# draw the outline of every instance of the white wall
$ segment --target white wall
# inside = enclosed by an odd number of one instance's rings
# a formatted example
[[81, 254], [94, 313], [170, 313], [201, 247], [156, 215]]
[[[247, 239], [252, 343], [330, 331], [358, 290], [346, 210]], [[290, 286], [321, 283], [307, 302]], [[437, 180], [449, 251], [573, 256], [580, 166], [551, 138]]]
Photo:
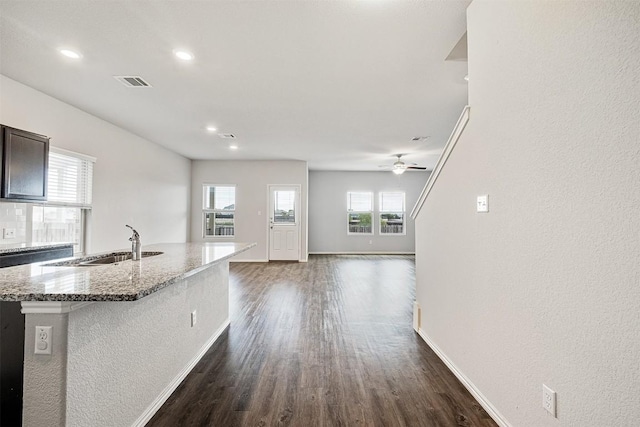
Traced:
[[91, 252], [96, 252], [128, 247], [130, 232], [123, 224], [131, 224], [141, 233], [143, 245], [162, 242], [185, 242], [188, 236], [190, 169], [190, 160], [176, 154], [113, 125], [6, 77], [0, 74], [0, 123], [49, 136], [53, 146], [89, 155], [97, 158], [94, 171]]
[[[413, 207], [429, 175], [429, 172], [408, 172], [401, 175], [396, 175], [390, 172], [365, 172], [309, 171], [309, 249], [311, 253], [335, 252], [358, 253], [376, 252], [393, 253], [413, 253], [415, 249], [414, 221], [408, 215]], [[406, 208], [406, 235], [380, 235], [377, 221], [378, 215], [374, 215], [375, 235], [347, 235], [347, 191], [368, 191], [374, 193], [374, 212], [378, 209], [380, 191], [404, 191]]]
[[246, 252], [234, 257], [233, 261], [267, 261], [268, 257], [269, 205], [268, 184], [296, 184], [301, 186], [301, 261], [307, 261], [307, 242], [308, 171], [306, 162], [300, 161], [220, 161], [198, 160], [192, 162], [191, 219], [191, 242], [203, 241], [203, 193], [202, 188], [203, 184], [231, 184], [236, 185], [235, 237], [206, 238], [207, 241], [232, 241], [248, 243], [257, 242], [257, 246]]
[[[96, 302], [66, 314], [26, 314], [26, 340], [29, 344], [35, 340], [35, 325], [53, 325], [53, 355], [45, 358], [30, 352], [25, 353], [25, 372], [23, 426], [56, 426], [83, 427], [143, 425], [153, 414], [179, 383], [186, 374], [185, 369], [191, 368], [229, 323], [229, 310], [228, 261], [222, 261], [196, 274], [137, 301], [123, 302]], [[190, 314], [197, 309], [197, 324], [191, 327]]]
[[[611, 1], [515, 2], [475, 0], [468, 9], [470, 121], [417, 220], [417, 297], [422, 309], [422, 331], [500, 413], [504, 422], [516, 426], [633, 426], [640, 420], [640, 262], [640, 78], [640, 3]], [[558, 419], [554, 419], [541, 408], [542, 383], [557, 391]], [[475, 214], [476, 195], [490, 194], [490, 213]]]

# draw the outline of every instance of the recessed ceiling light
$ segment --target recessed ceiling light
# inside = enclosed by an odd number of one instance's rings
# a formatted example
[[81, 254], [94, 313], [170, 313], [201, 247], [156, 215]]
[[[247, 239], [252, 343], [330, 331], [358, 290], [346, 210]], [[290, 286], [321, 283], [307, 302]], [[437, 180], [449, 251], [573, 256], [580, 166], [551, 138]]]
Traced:
[[61, 49], [59, 52], [63, 55], [70, 58], [75, 59], [80, 59], [81, 57], [82, 56], [78, 53], [74, 51], [67, 49]]
[[236, 145], [231, 145], [230, 144], [229, 149], [233, 150], [237, 150], [238, 148], [238, 146]]
[[189, 52], [180, 50], [175, 50], [177, 51], [174, 51], [175, 56], [182, 60], [186, 61], [190, 61], [194, 59], [194, 55]]
[[469, 80], [469, 76], [467, 75], [469, 74], [465, 75], [464, 80], [468, 82]]
[[212, 126], [207, 126], [206, 129], [209, 132], [214, 132], [218, 129]]

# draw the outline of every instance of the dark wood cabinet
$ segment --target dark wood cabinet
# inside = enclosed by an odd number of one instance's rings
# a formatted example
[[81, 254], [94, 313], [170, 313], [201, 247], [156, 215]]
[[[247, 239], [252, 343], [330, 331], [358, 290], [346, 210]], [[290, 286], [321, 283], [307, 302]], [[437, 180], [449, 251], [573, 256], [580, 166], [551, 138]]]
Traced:
[[[25, 322], [24, 316], [21, 312], [21, 302], [0, 301], [0, 426], [20, 427], [22, 423], [23, 393], [23, 373]], [[0, 268], [37, 262], [45, 261], [73, 256], [73, 244], [54, 247], [40, 248], [27, 248], [13, 252], [0, 253]]]
[[49, 146], [49, 138], [44, 136], [2, 125], [2, 163], [2, 173], [1, 198], [25, 201], [47, 201], [47, 181]]
[[25, 319], [21, 311], [21, 303], [0, 301], [0, 426], [7, 426], [16, 427], [21, 426], [23, 399], [23, 372]]

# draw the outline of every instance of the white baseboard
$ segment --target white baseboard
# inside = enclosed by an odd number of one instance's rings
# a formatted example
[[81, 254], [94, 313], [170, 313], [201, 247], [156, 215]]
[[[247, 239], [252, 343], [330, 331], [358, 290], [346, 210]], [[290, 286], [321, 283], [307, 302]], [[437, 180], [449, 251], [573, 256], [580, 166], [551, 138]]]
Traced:
[[353, 251], [351, 252], [309, 252], [310, 255], [415, 255], [415, 252], [401, 252], [379, 251]]
[[[238, 259], [236, 260], [230, 260], [231, 263], [239, 263], [243, 262], [252, 263], [266, 263], [271, 262], [267, 259]], [[308, 261], [308, 259], [301, 259], [296, 262], [303, 262], [303, 263]], [[296, 260], [292, 260], [293, 263]]]
[[166, 401], [200, 360], [208, 350], [230, 324], [230, 320], [228, 318], [215, 333], [210, 337], [196, 354], [152, 403], [140, 416], [132, 425], [134, 427], [143, 427], [150, 420]]
[[424, 332], [420, 327], [418, 334], [445, 364], [464, 386], [480, 404], [497, 424], [502, 427], [512, 427], [508, 422], [480, 391], [457, 367], [433, 341]]

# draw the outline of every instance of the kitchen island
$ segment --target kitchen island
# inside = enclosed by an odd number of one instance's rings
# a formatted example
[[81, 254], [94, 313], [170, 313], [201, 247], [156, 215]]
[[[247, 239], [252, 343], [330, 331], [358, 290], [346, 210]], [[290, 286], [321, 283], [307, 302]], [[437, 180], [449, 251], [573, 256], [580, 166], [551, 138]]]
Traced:
[[49, 260], [60, 258], [73, 256], [73, 243], [26, 243], [22, 243], [5, 245], [0, 246], [0, 268], [8, 267], [18, 265]]
[[[228, 259], [250, 248], [255, 244], [226, 243], [210, 243], [157, 244], [143, 247], [145, 251], [162, 253], [135, 261], [127, 260], [105, 265], [80, 265], [110, 254], [105, 254], [18, 266], [0, 270], [0, 301], [20, 301], [26, 322], [25, 331], [23, 426], [83, 426], [144, 425], [152, 416], [229, 324], [228, 287]], [[51, 326], [50, 345], [51, 354], [36, 354], [36, 326]]]

